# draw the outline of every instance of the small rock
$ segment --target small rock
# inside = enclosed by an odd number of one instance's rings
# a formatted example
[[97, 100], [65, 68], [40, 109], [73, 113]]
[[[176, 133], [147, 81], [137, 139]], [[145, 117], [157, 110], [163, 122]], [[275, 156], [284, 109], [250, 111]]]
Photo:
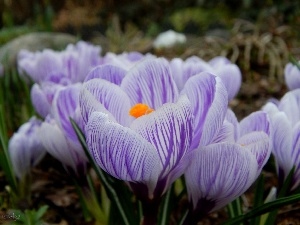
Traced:
[[22, 49], [26, 49], [30, 51], [38, 51], [47, 48], [58, 50], [65, 48], [69, 43], [74, 43], [78, 40], [76, 37], [71, 35], [62, 33], [44, 32], [35, 32], [31, 33], [17, 37], [4, 45], [0, 49], [0, 64], [2, 64], [5, 70], [11, 69], [16, 66], [16, 61], [18, 53]]

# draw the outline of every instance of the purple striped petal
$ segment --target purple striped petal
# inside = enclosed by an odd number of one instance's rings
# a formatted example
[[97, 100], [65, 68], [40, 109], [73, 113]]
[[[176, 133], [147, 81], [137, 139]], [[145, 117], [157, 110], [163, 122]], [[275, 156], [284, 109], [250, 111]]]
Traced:
[[144, 183], [148, 186], [150, 196], [156, 185], [158, 178], [158, 176], [162, 169], [158, 155], [153, 145], [152, 145], [140, 135], [128, 128], [120, 125], [109, 120], [107, 115], [100, 112], [94, 112], [91, 116], [87, 124], [86, 129], [87, 145], [98, 165], [109, 174], [119, 179], [132, 182], [140, 182]]
[[111, 82], [117, 85], [120, 85], [127, 71], [124, 69], [123, 68], [112, 65], [102, 65], [96, 67], [89, 72], [85, 79], [85, 82], [91, 79], [98, 78], [100, 78]]
[[242, 147], [236, 144], [228, 143], [218, 143], [220, 144], [215, 144], [204, 147], [195, 151], [193, 159], [185, 174], [187, 190], [195, 210], [205, 213], [222, 208], [246, 191], [255, 180], [257, 176], [257, 165], [255, 157], [249, 151], [245, 151]]
[[[77, 113], [79, 109], [79, 94], [82, 86], [80, 83], [68, 86], [63, 89], [59, 90], [55, 96], [53, 102], [52, 109], [51, 113], [52, 115], [61, 127], [68, 138], [70, 138], [74, 141], [78, 141], [77, 136], [74, 130], [70, 121], [70, 118], [76, 119], [78, 118]], [[79, 121], [74, 121], [77, 122], [81, 127], [82, 123], [83, 122]]]
[[262, 131], [255, 131], [250, 133], [249, 133], [241, 137], [237, 142], [238, 143], [245, 147], [248, 151], [252, 152], [255, 156], [258, 164], [258, 176], [263, 167], [267, 162], [270, 156], [271, 152], [271, 144], [269, 136], [264, 132]]
[[102, 112], [108, 115], [110, 120], [116, 122], [116, 121], [113, 115], [97, 100], [93, 94], [84, 87], [84, 84], [83, 87], [80, 92], [79, 98], [79, 102], [80, 112], [85, 125], [86, 123], [87, 125], [88, 120], [92, 113], [96, 111], [101, 112]]
[[292, 147], [292, 137], [293, 139], [292, 130], [292, 126], [286, 115], [282, 112], [280, 112], [275, 115], [272, 119], [272, 125], [273, 133], [272, 137], [273, 143], [273, 153], [275, 157], [277, 163], [278, 169], [282, 171], [284, 173], [284, 177], [286, 177], [292, 168], [293, 167], [291, 155]]
[[32, 117], [28, 122], [24, 123], [12, 137], [10, 138], [8, 147], [9, 153], [14, 171], [17, 177], [21, 180], [30, 170], [31, 166], [35, 166], [44, 156], [46, 152], [39, 139], [38, 135], [40, 126], [42, 121], [34, 117]]
[[183, 89], [184, 85], [189, 78], [201, 72], [213, 72], [213, 68], [206, 62], [199, 58], [195, 56], [189, 58], [184, 61], [182, 59], [178, 58], [173, 59], [170, 63], [172, 74], [179, 90]]
[[293, 131], [293, 144], [291, 156], [293, 160], [293, 163], [295, 167], [294, 178], [294, 183], [292, 189], [292, 190], [299, 186], [300, 184], [300, 122], [298, 122], [293, 128], [292, 133]]
[[266, 112], [261, 111], [257, 111], [252, 113], [248, 116], [244, 118], [244, 119], [240, 121], [240, 136], [242, 136], [250, 132], [255, 131], [262, 131], [269, 135], [270, 133], [270, 123], [269, 118]]
[[235, 142], [235, 129], [232, 123], [229, 122], [225, 120], [221, 128], [218, 133], [214, 138], [212, 141], [212, 143], [228, 142]]
[[171, 75], [169, 64], [166, 60], [162, 58], [156, 59], [147, 59], [139, 63], [127, 73], [121, 84], [122, 89], [126, 92], [131, 100], [131, 104], [134, 105], [138, 103], [148, 104], [151, 108], [156, 109], [164, 104], [169, 102], [173, 102], [177, 101], [178, 97], [178, 90], [174, 80]]
[[203, 72], [198, 75], [191, 77], [187, 82], [181, 94], [186, 94], [191, 102], [192, 106], [193, 113], [195, 118], [194, 133], [193, 141], [191, 147], [193, 149], [197, 148], [200, 145], [204, 146], [210, 143], [215, 137], [219, 133], [219, 129], [222, 127], [227, 110], [228, 104], [227, 92], [223, 84], [219, 78], [209, 73]]
[[186, 96], [182, 96], [176, 104], [172, 103], [166, 104], [155, 111], [145, 116], [143, 116], [137, 119], [132, 123], [131, 128], [141, 135], [145, 139], [154, 146], [159, 156], [160, 161], [163, 166], [163, 169], [160, 176], [162, 178], [170, 174], [171, 171], [180, 164], [181, 160], [189, 149], [192, 138], [193, 130], [193, 118], [190, 103]]
[[118, 86], [105, 80], [101, 79], [93, 79], [84, 83], [84, 88], [90, 92], [96, 99], [98, 101], [113, 115], [117, 122], [125, 126], [129, 126], [133, 119], [129, 116], [129, 112], [131, 107], [130, 100], [125, 92]]

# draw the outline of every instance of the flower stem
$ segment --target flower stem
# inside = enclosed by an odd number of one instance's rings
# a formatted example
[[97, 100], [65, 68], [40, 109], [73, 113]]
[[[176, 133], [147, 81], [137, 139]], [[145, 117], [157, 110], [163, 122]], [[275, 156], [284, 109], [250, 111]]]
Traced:
[[158, 212], [159, 208], [160, 200], [154, 199], [150, 200], [148, 200], [142, 201], [143, 216], [142, 220], [141, 225], [155, 225], [157, 224], [157, 220]]

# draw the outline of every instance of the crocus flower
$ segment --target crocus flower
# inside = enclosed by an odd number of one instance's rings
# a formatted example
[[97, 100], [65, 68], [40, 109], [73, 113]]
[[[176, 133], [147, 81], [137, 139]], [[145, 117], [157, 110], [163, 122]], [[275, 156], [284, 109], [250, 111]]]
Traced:
[[228, 95], [228, 101], [232, 100], [237, 94], [240, 88], [242, 78], [240, 69], [234, 64], [230, 62], [227, 58], [219, 56], [212, 59], [208, 62], [206, 62], [198, 57], [194, 56], [188, 58], [184, 61], [179, 58], [172, 59], [170, 62], [171, 69], [176, 83], [179, 89], [182, 90], [187, 80], [191, 77], [202, 72], [208, 72], [216, 75], [221, 78], [222, 81], [226, 88]]
[[212, 59], [208, 62], [214, 69], [214, 73], [221, 78], [225, 86], [228, 93], [228, 99], [231, 100], [236, 96], [241, 86], [242, 78], [241, 72], [237, 65], [232, 63], [231, 61], [224, 57], [220, 56], [219, 56]]
[[279, 184], [281, 185], [293, 167], [295, 167], [295, 170], [292, 183], [291, 190], [293, 190], [299, 186], [300, 182], [300, 153], [299, 148], [300, 138], [300, 90], [296, 89], [285, 94], [282, 98], [277, 105], [269, 101], [262, 109], [270, 115], [272, 126], [272, 130], [271, 134], [272, 138], [273, 148], [272, 152], [275, 158], [279, 180]]
[[12, 163], [13, 168], [16, 175], [19, 179], [23, 179], [26, 174], [28, 174], [31, 168], [39, 163], [46, 153], [45, 149], [40, 141], [38, 133], [39, 133], [39, 129], [41, 125], [42, 121], [36, 118], [37, 117], [32, 117], [29, 121], [25, 123], [19, 128], [17, 132], [13, 134], [13, 135], [9, 141], [9, 152]]
[[28, 75], [35, 83], [40, 83], [46, 80], [51, 80], [53, 76], [56, 77], [61, 76], [73, 83], [83, 81], [87, 73], [92, 68], [100, 63], [100, 56], [101, 48], [98, 46], [94, 46], [80, 40], [76, 45], [70, 44], [64, 51], [58, 52], [50, 49], [46, 49], [41, 52], [32, 53], [27, 50], [23, 50], [19, 52], [18, 59], [18, 68], [22, 76]]
[[51, 112], [46, 118], [45, 122], [41, 126], [39, 136], [42, 143], [45, 148], [53, 157], [62, 162], [62, 163], [68, 172], [73, 173], [79, 176], [85, 174], [85, 170], [87, 161], [85, 154], [78, 140], [75, 132], [70, 122], [70, 118], [74, 119], [77, 124], [82, 128], [83, 123], [80, 115], [78, 103], [79, 99], [79, 93], [81, 88], [81, 84], [74, 84], [63, 88], [58, 91], [55, 96], [52, 103]]
[[245, 192], [258, 177], [263, 167], [268, 160], [271, 152], [269, 135], [270, 131], [269, 121], [266, 113], [262, 112], [257, 112], [252, 114], [238, 123], [235, 116], [231, 110], [228, 110], [226, 117], [227, 121], [235, 127], [234, 131], [234, 141], [222, 141], [218, 143], [212, 143], [205, 146], [201, 146], [194, 150], [190, 165], [185, 173], [185, 177], [188, 195], [192, 205], [185, 224], [196, 224], [202, 216], [209, 212], [214, 211], [223, 207]]
[[[80, 104], [82, 116], [85, 124], [85, 132], [88, 147], [95, 160], [101, 168], [114, 177], [128, 182], [134, 193], [143, 201], [154, 201], [160, 198], [171, 184], [182, 174], [190, 163], [192, 152], [202, 146], [206, 146], [221, 140], [226, 141], [229, 133], [233, 135], [232, 129], [226, 129], [233, 126], [230, 122], [224, 122], [227, 113], [228, 101], [227, 91], [220, 78], [204, 71], [189, 78], [180, 92], [177, 87], [168, 61], [162, 58], [144, 60], [128, 71], [119, 85], [106, 80], [100, 79], [94, 74], [91, 79], [84, 83], [80, 96]], [[148, 156], [152, 150], [145, 150], [151, 148], [156, 156]], [[148, 169], [149, 165], [148, 157], [151, 158], [151, 169]], [[245, 170], [250, 169], [250, 174], [251, 168], [246, 166]], [[98, 71], [99, 77], [102, 72]]]
[[134, 52], [124, 52], [120, 54], [116, 54], [111, 52], [107, 52], [101, 59], [101, 63], [99, 64], [103, 65], [107, 64], [117, 66], [127, 71], [127, 70], [131, 69], [134, 65], [144, 59], [149, 58], [155, 58], [155, 56], [149, 53], [145, 54], [141, 54], [140, 52], [136, 52], [132, 51]]
[[287, 63], [284, 69], [284, 75], [286, 84], [289, 89], [289, 90], [293, 90], [299, 88], [300, 88], [300, 70], [299, 66], [296, 65], [291, 63]]

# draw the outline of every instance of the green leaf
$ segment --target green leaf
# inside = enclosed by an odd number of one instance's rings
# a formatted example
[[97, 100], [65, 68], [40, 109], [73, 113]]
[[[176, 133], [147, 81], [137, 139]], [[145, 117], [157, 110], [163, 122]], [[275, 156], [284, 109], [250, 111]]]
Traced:
[[297, 202], [300, 201], [300, 194], [296, 194], [291, 196], [279, 198], [278, 199], [268, 203], [266, 203], [258, 207], [253, 209], [249, 212], [245, 214], [231, 219], [222, 224], [224, 225], [230, 225], [237, 224], [243, 222], [245, 222], [250, 219], [280, 208], [286, 205], [292, 204]]
[[[264, 176], [262, 173], [257, 180], [256, 185], [255, 191], [254, 200], [253, 208], [255, 208], [263, 204], [264, 198], [263, 200], [264, 188], [264, 180], [265, 182]], [[251, 221], [251, 225], [255, 225], [259, 224], [260, 218], [261, 217], [257, 217], [252, 220]]]

